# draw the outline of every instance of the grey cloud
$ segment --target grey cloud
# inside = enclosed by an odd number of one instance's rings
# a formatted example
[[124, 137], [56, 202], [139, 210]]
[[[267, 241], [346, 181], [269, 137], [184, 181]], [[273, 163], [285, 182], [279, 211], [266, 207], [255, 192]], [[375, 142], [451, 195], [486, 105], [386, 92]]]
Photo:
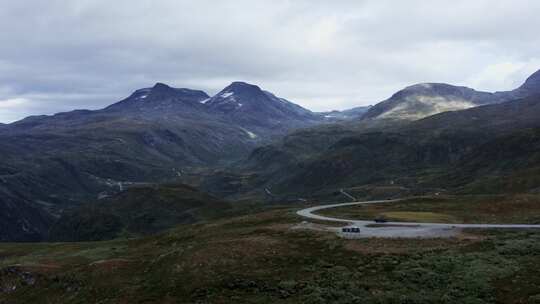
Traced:
[[254, 82], [279, 95], [314, 110], [340, 109], [380, 101], [402, 87], [416, 82], [437, 81], [471, 86], [486, 90], [509, 89], [523, 81], [527, 75], [540, 68], [540, 46], [536, 31], [540, 24], [536, 17], [540, 4], [535, 1], [335, 1], [249, 1], [245, 0], [223, 1], [126, 1], [83, 0], [17, 1], [1, 0], [0, 28], [0, 42], [0, 121], [7, 122], [32, 114], [46, 114], [78, 108], [98, 108], [118, 100], [135, 89], [151, 85], [158, 81], [177, 86], [197, 88], [213, 93], [235, 80]]

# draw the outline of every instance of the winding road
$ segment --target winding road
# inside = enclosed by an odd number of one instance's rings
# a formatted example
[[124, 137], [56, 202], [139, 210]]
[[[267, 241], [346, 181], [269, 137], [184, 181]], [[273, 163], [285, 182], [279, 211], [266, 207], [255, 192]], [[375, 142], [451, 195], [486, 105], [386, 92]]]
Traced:
[[[373, 227], [375, 221], [364, 220], [344, 219], [325, 216], [312, 213], [325, 209], [348, 206], [387, 203], [398, 202], [403, 199], [397, 199], [393, 200], [380, 200], [357, 202], [323, 205], [308, 208], [297, 211], [298, 216], [324, 221], [341, 222], [351, 225], [357, 226], [361, 228], [360, 234], [342, 233], [344, 236], [351, 237], [423, 237], [427, 238], [434, 237], [448, 237], [456, 235], [462, 228], [489, 229], [540, 229], [540, 225], [528, 224], [462, 224], [440, 223], [397, 222], [387, 222], [377, 227]], [[341, 228], [332, 228], [331, 230], [339, 233]]]

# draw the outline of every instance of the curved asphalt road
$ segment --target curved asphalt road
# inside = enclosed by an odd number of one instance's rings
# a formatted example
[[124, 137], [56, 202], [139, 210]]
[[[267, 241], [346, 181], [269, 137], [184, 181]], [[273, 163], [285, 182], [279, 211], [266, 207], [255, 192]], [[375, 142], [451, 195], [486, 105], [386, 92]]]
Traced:
[[462, 224], [440, 223], [397, 222], [386, 222], [383, 227], [366, 227], [366, 226], [375, 224], [374, 221], [364, 220], [345, 219], [329, 217], [315, 214], [313, 212], [325, 209], [347, 206], [397, 202], [402, 199], [397, 199], [393, 200], [379, 200], [358, 202], [322, 205], [308, 208], [297, 211], [297, 214], [303, 217], [326, 221], [341, 222], [356, 226], [361, 227], [361, 237], [373, 237], [371, 236], [387, 237], [446, 237], [454, 235], [459, 228], [478, 228], [482, 229], [487, 228], [516, 229], [540, 229], [540, 225], [526, 224]]

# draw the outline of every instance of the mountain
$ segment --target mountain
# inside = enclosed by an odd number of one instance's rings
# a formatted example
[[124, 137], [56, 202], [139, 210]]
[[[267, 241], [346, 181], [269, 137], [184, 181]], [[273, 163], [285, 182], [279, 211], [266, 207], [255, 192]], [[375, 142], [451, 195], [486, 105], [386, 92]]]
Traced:
[[498, 96], [502, 96], [507, 99], [513, 99], [524, 98], [536, 94], [540, 94], [540, 69], [527, 78], [525, 82], [521, 86], [514, 90], [510, 91], [496, 92], [495, 95]]
[[191, 223], [225, 214], [231, 209], [230, 204], [208, 195], [188, 186], [180, 184], [163, 184], [163, 185], [135, 187], [106, 198], [64, 212], [51, 228], [49, 240], [56, 241], [92, 241], [110, 239], [122, 236], [129, 237], [153, 234], [178, 225]]
[[85, 117], [90, 123], [68, 127], [40, 125], [25, 132], [18, 130], [0, 134], [2, 159], [0, 159], [0, 214], [10, 217], [10, 221], [1, 221], [9, 227], [1, 231], [3, 240], [35, 240], [45, 236], [47, 226], [65, 209], [96, 198], [102, 193], [115, 192], [123, 185], [174, 180], [179, 178], [193, 167], [209, 167], [237, 159], [248, 153], [255, 143], [241, 128], [222, 122], [186, 119], [175, 122], [161, 122], [139, 119], [135, 117], [115, 116], [106, 118], [100, 117]]
[[334, 110], [335, 111], [322, 112], [318, 113], [318, 114], [323, 116], [326, 120], [335, 121], [349, 120], [353, 120], [361, 118], [372, 106], [371, 105], [369, 106], [362, 106], [356, 107], [349, 109], [340, 111]]
[[[139, 89], [125, 99], [98, 111], [79, 110], [48, 116], [34, 116], [0, 127], [0, 234], [0, 240], [39, 240], [45, 238], [50, 227], [65, 212], [101, 198], [113, 196], [121, 190], [132, 187], [159, 183], [196, 181], [204, 191], [231, 197], [256, 194], [268, 187], [274, 194], [311, 196], [345, 187], [398, 185], [405, 188], [426, 189], [447, 187], [454, 190], [473, 191], [477, 189], [533, 189], [536, 184], [536, 157], [532, 150], [536, 148], [539, 111], [537, 107], [538, 95], [527, 96], [536, 92], [540, 77], [537, 71], [518, 89], [508, 92], [487, 93], [443, 84], [428, 84], [411, 86], [393, 95], [389, 100], [370, 108], [361, 119], [331, 123], [323, 117], [250, 84], [235, 81], [212, 98], [202, 91], [175, 88], [159, 83], [149, 88]], [[494, 180], [501, 176], [523, 182], [519, 184], [493, 186]], [[506, 142], [511, 143], [515, 150], [499, 149], [495, 154], [488, 151]], [[456, 108], [474, 107], [470, 109], [431, 114]]]
[[253, 137], [257, 137], [270, 131], [272, 135], [277, 134], [283, 134], [288, 130], [313, 125], [321, 122], [321, 118], [316, 114], [293, 103], [285, 99], [277, 97], [271, 93], [263, 90], [257, 86], [243, 82], [234, 82], [208, 100], [204, 102], [213, 112], [227, 116], [230, 120], [246, 129]]
[[5, 214], [7, 229], [0, 231], [5, 240], [34, 240], [45, 235], [45, 227], [55, 220], [63, 210], [92, 200], [104, 193], [116, 192], [124, 185], [128, 185], [172, 181], [180, 179], [191, 171], [219, 167], [242, 159], [256, 146], [296, 128], [321, 122], [314, 114], [254, 86], [243, 83], [234, 83], [225, 89], [235, 93], [246, 108], [239, 110], [226, 110], [225, 103], [220, 103], [220, 94], [212, 99], [202, 91], [175, 88], [159, 83], [150, 88], [139, 89], [125, 99], [100, 110], [79, 110], [48, 116], [32, 116], [0, 128], [0, 194], [0, 213]]
[[363, 119], [392, 119], [415, 120], [442, 112], [449, 111], [459, 110], [501, 101], [503, 99], [493, 98], [493, 94], [485, 92], [479, 92], [469, 88], [455, 86], [439, 83], [424, 83], [411, 86], [399, 91], [386, 100], [373, 106], [363, 117]]
[[[24, 200], [16, 190], [11, 190], [0, 185], [0, 242], [17, 240], [32, 241], [39, 241], [43, 239], [43, 232], [47, 230], [54, 221], [54, 217], [45, 211], [43, 209], [39, 201], [35, 204]], [[3, 176], [0, 180], [3, 181]]]
[[[233, 177], [243, 182], [237, 193], [251, 195], [263, 193], [264, 188], [271, 189], [273, 195], [281, 197], [311, 197], [335, 192], [341, 188], [358, 189], [379, 189], [378, 196], [408, 189], [407, 194], [419, 194], [446, 188], [450, 191], [473, 193], [492, 193], [520, 191], [527, 192], [540, 188], [540, 153], [540, 94], [499, 104], [487, 105], [459, 111], [445, 112], [415, 121], [375, 128], [359, 128], [333, 129], [323, 125], [312, 129], [293, 132], [283, 140], [254, 150], [239, 169], [229, 176], [229, 184], [235, 183]], [[217, 180], [202, 185], [208, 191], [218, 193]], [[303, 138], [305, 141], [291, 141], [290, 138]], [[363, 192], [358, 195], [367, 195]]]
[[206, 107], [200, 102], [210, 98], [205, 92], [198, 90], [194, 90], [183, 88], [174, 88], [162, 83], [158, 83], [154, 87], [136, 90], [132, 95], [125, 99], [106, 108], [105, 111], [113, 112], [118, 111], [123, 112], [127, 111], [144, 113], [146, 115], [154, 115], [179, 114], [186, 117], [188, 114], [197, 115], [205, 111]]
[[477, 91], [470, 88], [440, 83], [425, 83], [413, 85], [397, 92], [388, 99], [377, 104], [367, 111], [367, 112], [362, 118], [367, 119], [410, 120], [416, 120], [442, 112], [460, 110], [488, 104], [499, 103], [515, 99], [522, 98], [540, 93], [540, 70], [528, 78], [523, 85], [512, 91], [498, 92], [492, 93]]

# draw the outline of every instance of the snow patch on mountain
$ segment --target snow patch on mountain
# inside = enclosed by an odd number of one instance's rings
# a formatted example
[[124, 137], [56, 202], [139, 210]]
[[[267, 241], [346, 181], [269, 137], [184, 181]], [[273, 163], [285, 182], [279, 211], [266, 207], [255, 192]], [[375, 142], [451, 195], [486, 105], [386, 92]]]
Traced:
[[439, 113], [449, 111], [463, 110], [477, 106], [478, 105], [466, 99], [451, 99], [439, 96], [417, 96], [406, 97], [406, 102], [399, 104], [391, 109], [380, 115], [379, 118], [389, 118], [394, 119], [396, 118], [410, 120], [416, 120]]
[[251, 140], [252, 139], [256, 139], [258, 136], [254, 133], [250, 131], [246, 130], [244, 130]]

